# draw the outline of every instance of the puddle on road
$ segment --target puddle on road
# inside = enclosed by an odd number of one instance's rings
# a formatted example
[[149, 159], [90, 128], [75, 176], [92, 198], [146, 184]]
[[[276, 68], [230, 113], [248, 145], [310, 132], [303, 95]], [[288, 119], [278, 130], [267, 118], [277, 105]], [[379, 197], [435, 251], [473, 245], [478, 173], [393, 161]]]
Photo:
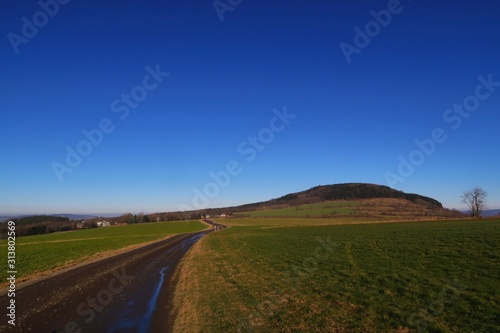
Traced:
[[147, 333], [149, 329], [149, 327], [151, 323], [151, 318], [156, 306], [156, 303], [162, 286], [164, 281], [165, 275], [165, 271], [167, 271], [169, 267], [169, 266], [163, 268], [160, 272], [161, 277], [156, 289], [149, 303], [147, 312], [146, 313], [141, 320], [139, 327], [139, 333]]
[[119, 313], [119, 318], [114, 325], [108, 332], [113, 333], [118, 333], [133, 332], [144, 333], [148, 332], [151, 321], [151, 318], [155, 308], [158, 297], [164, 282], [166, 273], [170, 266], [166, 266], [161, 269], [160, 273], [160, 279], [155, 288], [148, 304], [146, 313], [141, 317], [137, 319], [132, 319], [137, 315], [137, 311], [134, 310], [135, 301], [132, 300], [128, 302], [124, 310]]
[[[134, 309], [136, 305], [134, 299], [127, 302], [126, 307], [120, 313], [117, 320], [113, 326], [108, 332], [113, 333], [123, 333], [127, 332], [142, 333], [147, 333], [150, 328], [152, 318], [160, 292], [162, 288], [169, 269], [171, 265], [167, 265], [159, 270], [160, 278], [155, 286], [145, 312], [144, 315], [139, 318], [135, 317], [137, 316], [137, 309]], [[192, 245], [205, 235], [205, 234], [196, 235], [183, 241], [182, 243], [173, 248], [168, 250], [167, 254], [183, 248], [189, 245]], [[148, 267], [148, 268], [152, 266], [152, 262]], [[138, 318], [134, 319], [134, 317]]]

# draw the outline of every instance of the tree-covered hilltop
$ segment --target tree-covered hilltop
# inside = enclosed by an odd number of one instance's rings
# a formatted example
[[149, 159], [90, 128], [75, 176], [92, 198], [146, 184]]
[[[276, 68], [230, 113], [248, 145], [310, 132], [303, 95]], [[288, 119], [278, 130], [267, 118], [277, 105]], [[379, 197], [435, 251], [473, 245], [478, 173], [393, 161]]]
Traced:
[[392, 198], [405, 199], [414, 203], [436, 208], [443, 208], [442, 204], [435, 199], [417, 194], [410, 194], [393, 189], [387, 186], [364, 183], [346, 183], [344, 184], [339, 184], [314, 187], [308, 190], [301, 192], [287, 195], [277, 199], [276, 202], [286, 202], [292, 204], [310, 203], [334, 200], [352, 200], [361, 199], [384, 198]]
[[58, 216], [46, 215], [35, 215], [33, 216], [21, 217], [10, 219], [16, 223], [16, 226], [46, 222], [69, 222], [69, 218], [67, 217]]
[[[27, 236], [31, 235], [53, 233], [53, 232], [74, 230], [77, 229], [77, 222], [71, 220], [67, 217], [47, 215], [36, 215], [30, 216], [13, 218], [7, 219], [15, 222], [16, 230], [16, 236]], [[7, 226], [4, 222], [0, 227], [2, 235], [5, 235]]]

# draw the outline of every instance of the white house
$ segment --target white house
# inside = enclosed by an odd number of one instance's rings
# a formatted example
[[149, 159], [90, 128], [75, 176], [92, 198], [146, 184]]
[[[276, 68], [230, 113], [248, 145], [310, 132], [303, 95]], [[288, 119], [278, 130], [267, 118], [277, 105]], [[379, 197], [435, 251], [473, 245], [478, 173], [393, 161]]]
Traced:
[[107, 221], [99, 221], [95, 224], [97, 224], [97, 227], [106, 227], [110, 226], [110, 223]]

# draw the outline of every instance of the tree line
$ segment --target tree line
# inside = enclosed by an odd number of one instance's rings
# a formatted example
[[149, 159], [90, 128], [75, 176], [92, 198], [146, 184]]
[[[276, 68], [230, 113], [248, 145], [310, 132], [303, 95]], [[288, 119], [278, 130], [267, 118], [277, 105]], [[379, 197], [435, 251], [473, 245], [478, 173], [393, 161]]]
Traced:
[[[37, 216], [32, 216], [9, 219], [15, 222], [16, 228], [16, 236], [25, 236], [51, 233], [61, 231], [77, 230], [77, 221], [72, 221], [66, 217], [43, 215], [35, 215]], [[2, 234], [5, 234], [7, 225], [3, 223], [0, 228]]]

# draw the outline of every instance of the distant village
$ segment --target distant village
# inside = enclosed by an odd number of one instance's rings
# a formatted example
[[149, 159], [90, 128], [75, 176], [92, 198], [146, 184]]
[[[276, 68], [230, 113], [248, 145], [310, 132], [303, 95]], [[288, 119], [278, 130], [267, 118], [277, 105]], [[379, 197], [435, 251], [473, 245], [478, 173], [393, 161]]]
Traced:
[[108, 221], [104, 220], [102, 221], [92, 222], [85, 220], [84, 220], [80, 222], [77, 222], [76, 227], [78, 229], [86, 229], [93, 228], [94, 222], [96, 227], [108, 227], [112, 224]]

